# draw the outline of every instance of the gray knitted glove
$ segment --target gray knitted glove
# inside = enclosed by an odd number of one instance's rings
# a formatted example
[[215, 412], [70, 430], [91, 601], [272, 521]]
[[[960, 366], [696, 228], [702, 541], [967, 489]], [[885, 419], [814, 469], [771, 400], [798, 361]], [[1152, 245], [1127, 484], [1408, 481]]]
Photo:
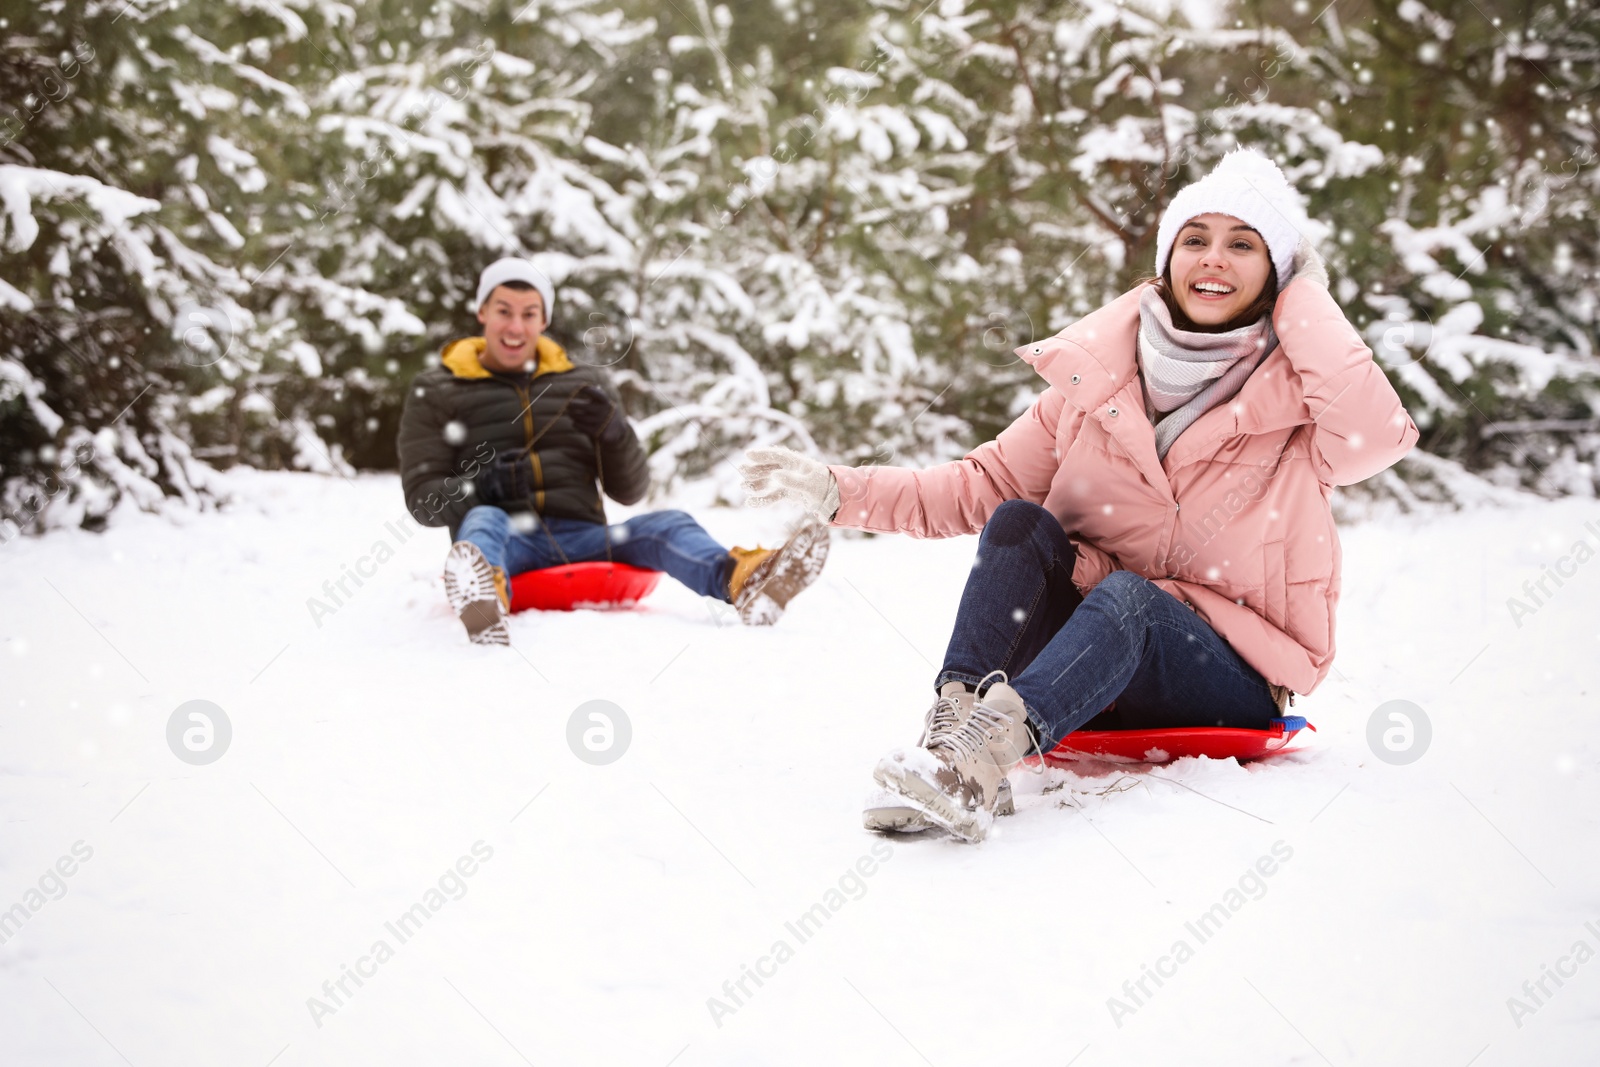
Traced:
[[749, 450], [738, 468], [749, 496], [746, 503], [752, 506], [766, 506], [784, 499], [793, 500], [824, 522], [831, 521], [839, 506], [840, 500], [838, 487], [833, 475], [823, 463], [787, 448], [776, 447]]

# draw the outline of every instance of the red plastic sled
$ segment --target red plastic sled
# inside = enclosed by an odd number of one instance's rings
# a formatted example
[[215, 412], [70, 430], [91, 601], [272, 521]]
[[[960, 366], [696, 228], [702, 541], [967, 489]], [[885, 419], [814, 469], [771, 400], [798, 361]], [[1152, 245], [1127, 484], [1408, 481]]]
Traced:
[[1085, 759], [1115, 762], [1163, 763], [1189, 756], [1203, 756], [1214, 759], [1234, 758], [1244, 762], [1265, 757], [1283, 751], [1296, 733], [1310, 725], [1302, 716], [1273, 719], [1272, 727], [1265, 730], [1213, 727], [1130, 730], [1077, 731], [1069, 735], [1053, 750], [1042, 757], [1047, 765], [1063, 766]]
[[625, 607], [633, 605], [653, 591], [660, 579], [661, 572], [613, 562], [594, 561], [569, 564], [525, 572], [512, 577], [510, 581], [511, 611], [518, 612], [531, 609], [544, 610], [572, 610], [578, 607]]

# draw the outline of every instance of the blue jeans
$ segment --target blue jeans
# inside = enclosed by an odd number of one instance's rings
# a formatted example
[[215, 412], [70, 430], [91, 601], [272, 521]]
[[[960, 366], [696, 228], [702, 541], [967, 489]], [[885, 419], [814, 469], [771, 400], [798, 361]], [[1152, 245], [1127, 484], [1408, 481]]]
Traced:
[[1024, 701], [1041, 750], [1046, 751], [1115, 702], [1115, 709], [1094, 723], [1095, 728], [1137, 729], [1220, 725], [1264, 730], [1279, 713], [1265, 679], [1184, 603], [1139, 574], [1114, 570], [1084, 597], [1071, 582], [1077, 552], [1057, 519], [1042, 507], [1023, 500], [1009, 500], [996, 509], [981, 533], [978, 552], [961, 600], [954, 631], [935, 688], [954, 678], [973, 687], [991, 670], [1003, 670]]
[[728, 583], [736, 560], [719, 544], [686, 512], [671, 509], [646, 513], [612, 526], [565, 518], [544, 518], [525, 526], [526, 515], [514, 520], [498, 507], [480, 505], [471, 509], [461, 523], [456, 539], [475, 543], [492, 566], [501, 567], [508, 577], [531, 570], [609, 558], [613, 561], [665, 572], [695, 592], [728, 602]]

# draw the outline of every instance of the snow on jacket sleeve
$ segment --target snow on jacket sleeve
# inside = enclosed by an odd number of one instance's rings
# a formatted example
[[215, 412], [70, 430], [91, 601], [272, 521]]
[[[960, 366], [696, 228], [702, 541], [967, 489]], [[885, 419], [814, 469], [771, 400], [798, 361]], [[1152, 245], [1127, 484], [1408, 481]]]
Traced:
[[917, 537], [946, 537], [979, 532], [995, 509], [1006, 500], [1022, 498], [1042, 505], [1059, 465], [1054, 454], [1056, 428], [1065, 400], [1053, 386], [994, 440], [978, 446], [960, 460], [922, 470], [875, 466], [859, 467], [829, 466], [839, 486], [840, 504], [832, 522], [833, 526], [902, 533]]
[[1326, 289], [1310, 281], [1291, 282], [1279, 299], [1273, 318], [1278, 338], [1301, 383], [1304, 399], [1315, 427], [1311, 437], [1312, 460], [1322, 480], [1331, 485], [1355, 484], [1388, 468], [1410, 451], [1420, 435], [1398, 396], [1369, 349]]

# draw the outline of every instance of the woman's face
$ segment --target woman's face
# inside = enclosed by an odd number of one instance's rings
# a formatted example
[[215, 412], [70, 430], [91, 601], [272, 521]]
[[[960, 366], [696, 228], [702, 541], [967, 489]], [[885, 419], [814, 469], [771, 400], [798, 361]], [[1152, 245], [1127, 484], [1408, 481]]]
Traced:
[[1168, 260], [1173, 293], [1185, 314], [1198, 326], [1220, 326], [1239, 315], [1260, 297], [1273, 266], [1262, 236], [1237, 218], [1217, 212], [1193, 217], [1180, 229]]

